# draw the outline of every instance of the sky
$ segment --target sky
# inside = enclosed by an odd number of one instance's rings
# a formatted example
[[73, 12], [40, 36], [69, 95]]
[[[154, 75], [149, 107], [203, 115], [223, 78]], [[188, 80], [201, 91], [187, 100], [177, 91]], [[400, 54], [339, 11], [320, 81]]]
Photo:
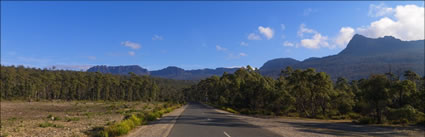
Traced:
[[237, 67], [249, 65], [260, 68], [266, 61], [277, 58], [293, 58], [301, 61], [311, 57], [322, 57], [336, 54], [343, 50], [354, 34], [359, 34], [374, 38], [390, 35], [403, 40], [419, 40], [424, 39], [424, 1], [411, 2], [377, 1], [372, 2], [362, 1], [339, 2], [283, 1], [235, 1], [231, 2], [215, 1], [202, 2], [184, 1], [164, 1], [160, 2], [136, 1], [119, 2], [115, 1], [58, 1], [37, 1], [23, 2], [1, 1], [1, 65], [23, 65], [29, 67], [45, 68], [56, 66], [63, 69], [84, 70], [94, 65], [139, 65], [150, 70], [156, 70], [171, 66], [175, 66], [187, 69], [196, 69], [226, 67]]

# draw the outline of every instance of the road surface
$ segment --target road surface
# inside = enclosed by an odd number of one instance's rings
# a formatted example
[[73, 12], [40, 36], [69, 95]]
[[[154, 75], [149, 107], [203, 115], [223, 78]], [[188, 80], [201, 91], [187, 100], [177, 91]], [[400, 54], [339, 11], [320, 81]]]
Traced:
[[257, 126], [252, 125], [223, 113], [219, 113], [214, 109], [204, 105], [196, 103], [190, 103], [187, 107], [182, 113], [169, 133], [168, 137], [278, 137], [279, 135], [269, 131], [261, 128]]

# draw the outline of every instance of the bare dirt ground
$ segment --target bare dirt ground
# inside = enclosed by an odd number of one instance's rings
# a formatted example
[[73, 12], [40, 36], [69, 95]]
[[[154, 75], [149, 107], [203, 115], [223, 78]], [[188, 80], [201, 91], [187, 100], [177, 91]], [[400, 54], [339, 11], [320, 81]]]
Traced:
[[410, 126], [402, 127], [404, 126], [388, 126], [360, 125], [354, 124], [349, 121], [345, 120], [325, 120], [307, 119], [286, 117], [272, 118], [260, 118], [241, 115], [237, 115], [221, 110], [216, 109], [218, 112], [235, 117], [256, 126], [269, 130], [278, 134], [285, 137], [322, 137], [345, 136], [386, 136], [391, 137], [398, 136], [425, 137], [424, 127]]
[[115, 121], [121, 121], [124, 117], [123, 113], [153, 108], [153, 104], [148, 105], [148, 104], [140, 102], [95, 102], [73, 101], [68, 102], [64, 101], [33, 102], [15, 101], [1, 101], [1, 136], [26, 136], [40, 136], [53, 137], [57, 136], [64, 137], [64, 136], [71, 137], [81, 137], [88, 136], [87, 133], [90, 129], [100, 126], [104, 126]]

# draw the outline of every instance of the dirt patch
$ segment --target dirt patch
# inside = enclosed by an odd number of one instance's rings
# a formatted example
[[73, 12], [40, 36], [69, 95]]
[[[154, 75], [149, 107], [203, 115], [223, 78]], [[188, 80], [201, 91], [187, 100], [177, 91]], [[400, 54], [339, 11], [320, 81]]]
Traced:
[[63, 101], [35, 102], [11, 101], [1, 101], [1, 136], [44, 136], [48, 137], [61, 136], [61, 137], [65, 136], [82, 137], [87, 136], [86, 132], [95, 127], [107, 125], [116, 121], [121, 121], [126, 113], [130, 113], [134, 111], [141, 111], [153, 108], [154, 104], [150, 104], [139, 102], [96, 102], [74, 101], [67, 102]]

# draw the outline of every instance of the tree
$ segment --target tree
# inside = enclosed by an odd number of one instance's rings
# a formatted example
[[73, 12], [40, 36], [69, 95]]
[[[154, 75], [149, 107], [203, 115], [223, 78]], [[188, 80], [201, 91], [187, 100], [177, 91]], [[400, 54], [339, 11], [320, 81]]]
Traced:
[[414, 82], [420, 79], [420, 76], [416, 73], [410, 70], [406, 70], [408, 71], [405, 71], [404, 76], [405, 78], [411, 81], [415, 81]]
[[391, 102], [390, 97], [390, 82], [388, 78], [384, 75], [373, 75], [367, 80], [366, 80], [364, 86], [363, 84], [364, 97], [365, 101], [369, 103], [374, 110], [375, 108], [375, 120], [377, 120], [377, 123], [382, 123], [382, 112], [385, 107]]

